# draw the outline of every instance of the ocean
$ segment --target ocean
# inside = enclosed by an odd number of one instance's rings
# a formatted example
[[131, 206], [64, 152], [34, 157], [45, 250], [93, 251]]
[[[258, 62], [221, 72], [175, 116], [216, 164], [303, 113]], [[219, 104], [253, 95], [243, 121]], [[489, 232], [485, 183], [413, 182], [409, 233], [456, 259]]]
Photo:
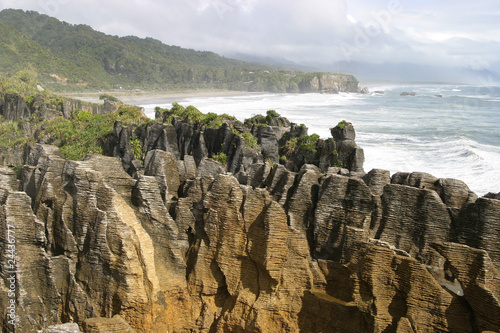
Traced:
[[[325, 139], [331, 137], [329, 129], [343, 120], [353, 123], [356, 133], [356, 142], [365, 152], [365, 172], [375, 168], [390, 170], [391, 174], [399, 171], [410, 172], [417, 171], [426, 172], [440, 178], [454, 178], [464, 181], [472, 191], [481, 196], [489, 192], [500, 193], [500, 86], [435, 85], [370, 85], [370, 94], [341, 93], [337, 95], [323, 94], [262, 94], [220, 97], [196, 97], [177, 100], [180, 105], [192, 105], [205, 113], [209, 112], [231, 114], [241, 120], [273, 109], [293, 122], [305, 124], [309, 129], [309, 134], [316, 133]], [[170, 108], [173, 101], [161, 104], [152, 101], [141, 105], [149, 117], [154, 118], [154, 107]], [[400, 96], [401, 92], [415, 92], [415, 96]], [[374, 91], [384, 91], [383, 95]]]

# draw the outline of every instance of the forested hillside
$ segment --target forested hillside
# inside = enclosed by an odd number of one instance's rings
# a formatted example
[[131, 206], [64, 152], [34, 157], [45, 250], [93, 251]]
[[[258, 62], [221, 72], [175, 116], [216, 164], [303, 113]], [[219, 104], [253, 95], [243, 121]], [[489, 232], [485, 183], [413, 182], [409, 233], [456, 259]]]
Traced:
[[73, 25], [33, 11], [7, 9], [0, 12], [0, 75], [11, 76], [22, 70], [29, 70], [37, 75], [38, 81], [49, 86], [52, 90], [91, 89], [109, 89], [121, 87], [125, 89], [217, 89], [280, 92], [299, 92], [303, 83], [309, 81], [317, 75], [276, 69], [270, 66], [224, 58], [212, 52], [199, 51], [166, 45], [159, 41], [151, 38], [144, 39], [132, 36], [121, 37], [108, 35], [97, 31], [86, 25]]

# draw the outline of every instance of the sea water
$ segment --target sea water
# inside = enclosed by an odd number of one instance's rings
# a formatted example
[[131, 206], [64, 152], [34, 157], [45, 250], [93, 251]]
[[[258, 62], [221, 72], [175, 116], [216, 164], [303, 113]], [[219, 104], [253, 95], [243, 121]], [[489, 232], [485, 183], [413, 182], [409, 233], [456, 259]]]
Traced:
[[[410, 172], [417, 171], [426, 172], [440, 178], [455, 178], [463, 181], [478, 195], [500, 191], [500, 87], [492, 86], [440, 85], [399, 85], [395, 86], [372, 86], [369, 94], [342, 93], [338, 94], [264, 94], [218, 97], [200, 97], [177, 100], [183, 106], [193, 105], [202, 112], [227, 113], [243, 120], [257, 114], [264, 114], [268, 110], [273, 109], [293, 122], [306, 125], [309, 129], [309, 134], [316, 133], [325, 139], [331, 137], [330, 129], [344, 119], [355, 126], [357, 144], [365, 150], [365, 172], [375, 168], [390, 170], [391, 174], [398, 171]], [[171, 102], [159, 104], [152, 101], [142, 106], [148, 116], [154, 118], [154, 107], [171, 108]], [[401, 92], [415, 92], [415, 96], [401, 96]]]

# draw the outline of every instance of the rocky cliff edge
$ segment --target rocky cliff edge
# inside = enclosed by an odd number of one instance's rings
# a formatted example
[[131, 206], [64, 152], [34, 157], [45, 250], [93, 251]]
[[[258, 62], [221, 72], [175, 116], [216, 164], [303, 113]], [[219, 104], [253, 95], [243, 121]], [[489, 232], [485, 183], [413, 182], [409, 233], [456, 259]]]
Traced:
[[[229, 123], [216, 130], [174, 118], [171, 124], [154, 123], [143, 127], [115, 125], [115, 132], [107, 147], [110, 156], [90, 155], [81, 161], [66, 160], [57, 147], [38, 143], [25, 153], [25, 164], [19, 177], [8, 168], [0, 167], [0, 261], [2, 270], [0, 323], [4, 331], [32, 332], [56, 330], [64, 324], [85, 332], [473, 332], [500, 331], [500, 193], [478, 198], [462, 181], [438, 178], [424, 173], [398, 173], [392, 176], [385, 170], [362, 171], [362, 150], [355, 145], [352, 125], [345, 123], [332, 128], [332, 141], [317, 141], [310, 152], [302, 127], [278, 121], [287, 130], [283, 134], [279, 126], [252, 126], [249, 130], [260, 142], [258, 148], [247, 147], [242, 132], [232, 130]], [[142, 142], [143, 161], [137, 160], [129, 141], [132, 134]], [[213, 158], [221, 151], [226, 155], [225, 166]]]

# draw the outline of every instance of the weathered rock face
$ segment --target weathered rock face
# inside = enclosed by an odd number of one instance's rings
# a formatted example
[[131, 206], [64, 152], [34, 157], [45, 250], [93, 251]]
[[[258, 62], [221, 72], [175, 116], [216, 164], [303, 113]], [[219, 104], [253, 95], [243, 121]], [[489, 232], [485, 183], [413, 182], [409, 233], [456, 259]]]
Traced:
[[328, 93], [351, 92], [360, 93], [362, 90], [359, 81], [355, 77], [351, 75], [337, 74], [321, 74], [320, 76], [316, 76], [312, 79], [301, 82], [299, 86], [301, 92], [309, 93], [311, 92]]
[[500, 324], [500, 284], [499, 273], [489, 256], [487, 251], [471, 248], [465, 245], [454, 243], [437, 243], [432, 245], [440, 254], [444, 256], [451, 267], [451, 271], [453, 275], [460, 283], [465, 300], [469, 303], [473, 310], [476, 321], [479, 331], [498, 331]]
[[0, 105], [0, 115], [4, 117], [5, 120], [15, 121], [16, 120], [25, 119], [29, 117], [31, 113], [24, 99], [18, 95], [14, 94], [6, 94], [5, 96], [1, 96], [2, 102]]
[[363, 166], [364, 162], [364, 154], [363, 149], [356, 145], [355, 140], [355, 131], [353, 125], [350, 123], [343, 121], [333, 128], [330, 129], [333, 138], [336, 143], [336, 148], [338, 152], [338, 159], [343, 162], [342, 165], [354, 172], [364, 174]]
[[258, 139], [258, 142], [261, 147], [261, 151], [264, 159], [272, 161], [276, 163], [279, 161], [279, 150], [278, 139], [275, 132], [271, 126], [260, 126], [255, 128], [254, 132], [254, 136]]
[[69, 119], [76, 110], [83, 110], [88, 111], [93, 114], [105, 114], [116, 110], [118, 106], [117, 102], [105, 101], [102, 105], [85, 102], [78, 100], [69, 99], [61, 100], [61, 103], [50, 103], [50, 101], [45, 101], [39, 97], [34, 97], [29, 103], [19, 95], [15, 94], [7, 94], [3, 95], [0, 95], [0, 116], [3, 116], [5, 120], [17, 121], [20, 120], [29, 120], [30, 116], [36, 113], [41, 119], [48, 119], [59, 116], [63, 116]]
[[150, 150], [146, 156], [145, 163], [144, 175], [149, 176], [154, 176], [157, 180], [163, 200], [166, 204], [178, 199], [178, 192], [180, 185], [180, 178], [176, 159], [171, 153], [161, 150]]
[[375, 204], [371, 191], [365, 183], [359, 178], [351, 178], [339, 175], [331, 175], [322, 182], [316, 206], [314, 228], [314, 243], [315, 257], [343, 262], [350, 256], [349, 252], [352, 250], [350, 246], [353, 241], [357, 241], [369, 238], [369, 229], [372, 224], [371, 219]]
[[[196, 261], [188, 278], [191, 290], [196, 291], [203, 295], [204, 309], [200, 315], [199, 322], [208, 322], [207, 329], [211, 326], [218, 332], [243, 331], [277, 331], [292, 332], [297, 331], [297, 315], [301, 307], [301, 290], [312, 284], [307, 242], [303, 234], [288, 226], [285, 212], [282, 207], [271, 199], [265, 190], [239, 186], [234, 177], [227, 175], [220, 175], [215, 180], [204, 202], [205, 210], [203, 236], [196, 249]], [[223, 307], [217, 306], [217, 298], [220, 302]]]
[[350, 123], [345, 122], [341, 122], [340, 125], [330, 129], [333, 139], [337, 141], [351, 140], [355, 140], [356, 135], [355, 132], [353, 125]]
[[[161, 329], [168, 312], [157, 313], [155, 309], [171, 297], [175, 298], [174, 308], [185, 289], [185, 253], [189, 244], [184, 230], [180, 231], [163, 203], [157, 181], [151, 177], [136, 182], [124, 172], [119, 161], [114, 158], [95, 156], [81, 162], [64, 161], [55, 147], [38, 145], [30, 156], [30, 160], [38, 164], [26, 168], [22, 186], [31, 195], [31, 199], [23, 192], [9, 192], [6, 209], [11, 200], [15, 200], [19, 213], [8, 212], [5, 221], [11, 221], [19, 231], [16, 247], [19, 263], [18, 271], [27, 272], [18, 275], [18, 306], [25, 309], [32, 308], [23, 315], [19, 313], [21, 331], [29, 332], [60, 321], [74, 321], [80, 323], [87, 318], [99, 316], [108, 317], [119, 314], [131, 325], [144, 331]], [[165, 283], [169, 284], [169, 290], [162, 288]]]
[[476, 200], [475, 203], [466, 205], [457, 215], [455, 233], [456, 237], [453, 240], [470, 246], [476, 248], [486, 250], [497, 269], [500, 269], [500, 230], [499, 226], [500, 220], [500, 200], [487, 197], [483, 197]]
[[20, 144], [16, 144], [12, 147], [10, 147], [6, 149], [0, 149], [0, 165], [9, 166], [18, 166], [23, 164], [23, 146]]
[[364, 243], [353, 243], [352, 246], [356, 248], [356, 253], [348, 263], [342, 264], [325, 260], [317, 260], [326, 282], [322, 288], [313, 289], [304, 293], [304, 305], [299, 316], [301, 332], [434, 332], [438, 331], [459, 332], [474, 332], [473, 316], [466, 303], [458, 296], [440, 286], [426, 269], [415, 259], [398, 255], [392, 250], [382, 246]]
[[278, 164], [273, 167], [265, 182], [265, 185], [274, 200], [281, 204], [283, 206], [288, 198], [288, 193], [291, 189], [295, 182], [295, 179], [297, 174], [288, 170], [282, 165]]
[[[210, 129], [176, 125], [158, 125], [125, 128], [116, 126], [116, 147], [131, 134], [140, 138], [145, 146], [144, 168], [132, 177], [124, 169], [123, 159], [96, 155], [88, 156], [82, 161], [66, 161], [56, 147], [40, 144], [28, 151], [20, 179], [9, 168], [0, 168], [0, 260], [3, 280], [0, 284], [0, 324], [5, 331], [34, 332], [65, 323], [77, 323], [83, 332], [337, 332], [471, 332], [500, 330], [499, 233], [500, 200], [495, 193], [478, 199], [462, 182], [419, 173], [390, 175], [386, 170], [373, 170], [366, 174], [338, 167], [329, 167], [325, 173], [316, 165], [305, 164], [295, 173], [281, 164], [270, 164], [246, 151], [241, 138], [226, 127]], [[206, 156], [225, 149], [232, 162], [231, 174], [223, 165]], [[336, 143], [354, 141], [354, 132], [335, 130]], [[17, 321], [15, 328], [9, 323], [11, 299]], [[10, 261], [8, 244], [13, 240], [15, 261]], [[12, 279], [11, 269], [18, 272]], [[203, 144], [206, 150], [194, 147]]]
[[391, 184], [386, 186], [382, 195], [382, 217], [376, 233], [375, 238], [385, 241], [408, 253], [410, 255], [426, 265], [439, 267], [441, 259], [430, 248], [430, 244], [436, 241], [448, 239], [451, 225], [451, 220], [445, 204], [441, 200], [435, 191]]
[[85, 332], [97, 332], [120, 333], [133, 333], [136, 331], [124, 320], [118, 315], [116, 315], [112, 318], [89, 318], [84, 321], [82, 325]]
[[384, 187], [391, 182], [390, 173], [388, 170], [377, 169], [373, 169], [367, 173], [363, 178], [364, 181], [368, 186], [373, 194], [379, 196], [383, 194]]

